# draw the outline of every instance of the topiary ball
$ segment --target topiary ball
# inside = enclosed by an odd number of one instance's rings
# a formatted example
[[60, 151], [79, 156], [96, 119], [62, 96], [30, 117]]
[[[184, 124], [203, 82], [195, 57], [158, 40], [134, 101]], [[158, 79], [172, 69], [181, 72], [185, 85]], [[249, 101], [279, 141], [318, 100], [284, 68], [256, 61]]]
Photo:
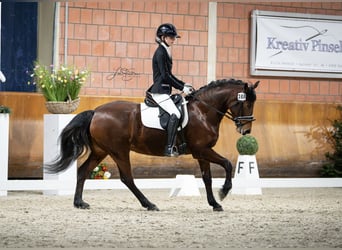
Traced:
[[237, 140], [236, 147], [240, 155], [255, 155], [258, 150], [258, 144], [256, 138], [250, 135], [244, 135]]

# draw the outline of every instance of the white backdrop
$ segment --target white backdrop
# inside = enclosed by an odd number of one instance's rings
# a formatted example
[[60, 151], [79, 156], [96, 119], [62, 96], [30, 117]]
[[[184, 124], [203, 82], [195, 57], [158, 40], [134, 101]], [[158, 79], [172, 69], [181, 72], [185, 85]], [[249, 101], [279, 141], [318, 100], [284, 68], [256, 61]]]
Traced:
[[[252, 37], [254, 45], [252, 51], [256, 59], [251, 61], [253, 69], [258, 70], [305, 72], [341, 74], [342, 70], [342, 17], [304, 14], [294, 13], [282, 13], [278, 16], [276, 11], [272, 14], [255, 11], [257, 13], [254, 17], [254, 28]], [[342, 77], [340, 74], [336, 77]]]

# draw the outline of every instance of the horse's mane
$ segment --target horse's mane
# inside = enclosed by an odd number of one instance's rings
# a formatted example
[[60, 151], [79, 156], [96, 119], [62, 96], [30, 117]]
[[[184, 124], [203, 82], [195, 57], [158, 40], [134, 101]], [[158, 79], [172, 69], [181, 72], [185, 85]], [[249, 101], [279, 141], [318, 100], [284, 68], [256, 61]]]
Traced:
[[196, 90], [186, 97], [187, 100], [189, 100], [198, 95], [202, 93], [202, 92], [206, 92], [217, 87], [227, 85], [242, 85], [246, 84], [241, 80], [229, 79], [219, 79], [221, 80], [212, 81], [208, 84], [203, 86], [197, 90]]

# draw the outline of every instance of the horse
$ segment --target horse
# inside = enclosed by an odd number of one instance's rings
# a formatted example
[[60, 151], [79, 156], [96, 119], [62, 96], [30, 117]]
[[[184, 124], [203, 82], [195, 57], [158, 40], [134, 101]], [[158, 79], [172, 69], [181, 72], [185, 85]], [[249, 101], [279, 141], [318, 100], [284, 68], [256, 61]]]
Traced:
[[[55, 160], [45, 166], [45, 171], [52, 174], [66, 170], [70, 164], [86, 153], [87, 158], [77, 170], [77, 180], [73, 203], [76, 208], [87, 209], [91, 206], [82, 199], [85, 180], [89, 177], [91, 172], [103, 159], [109, 155], [118, 167], [120, 179], [136, 197], [144, 208], [153, 211], [159, 211], [158, 207], [147, 199], [143, 193], [136, 186], [133, 178], [129, 154], [131, 150], [141, 154], [157, 156], [164, 156], [164, 148], [167, 136], [166, 131], [147, 127], [142, 124], [140, 103], [126, 101], [113, 101], [99, 106], [92, 110], [83, 111], [75, 116], [62, 131], [59, 137], [60, 151]], [[185, 96], [188, 110], [188, 123], [183, 130], [186, 146], [185, 154], [190, 154], [198, 161], [206, 191], [207, 201], [214, 211], [223, 211], [222, 207], [215, 199], [212, 189], [212, 177], [209, 163], [216, 163], [225, 170], [225, 181], [219, 192], [220, 201], [224, 199], [232, 187], [232, 165], [230, 161], [213, 150], [219, 136], [219, 127], [224, 116], [235, 123], [237, 132], [243, 135], [251, 132], [252, 124], [254, 120], [253, 113], [254, 104], [256, 100], [256, 89], [260, 81], [253, 84], [233, 79], [221, 79], [212, 82]]]

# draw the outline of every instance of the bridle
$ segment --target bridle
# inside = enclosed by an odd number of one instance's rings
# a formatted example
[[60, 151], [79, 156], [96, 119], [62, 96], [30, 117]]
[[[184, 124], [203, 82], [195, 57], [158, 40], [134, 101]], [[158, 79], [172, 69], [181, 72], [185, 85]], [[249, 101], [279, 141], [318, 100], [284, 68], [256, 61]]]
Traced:
[[227, 108], [229, 109], [225, 112], [223, 112], [219, 110], [211, 105], [201, 100], [197, 97], [194, 95], [192, 95], [193, 98], [198, 101], [205, 105], [214, 110], [219, 114], [231, 120], [235, 123], [236, 127], [239, 128], [246, 124], [246, 123], [255, 121], [256, 120], [253, 115], [247, 116], [242, 116], [242, 115], [235, 117], [233, 115], [229, 110], [232, 106], [239, 104], [240, 106], [239, 114], [243, 113], [242, 112], [243, 106], [243, 102], [247, 100], [237, 100], [237, 102]]
[[[235, 122], [236, 127], [239, 128], [246, 124], [246, 123], [255, 121], [255, 119], [253, 115], [247, 116], [241, 116], [233, 117], [232, 113], [227, 110], [225, 114], [225, 118], [226, 117], [231, 120]], [[239, 106], [240, 104], [240, 108], [239, 112], [240, 114], [242, 113], [243, 105], [243, 101], [238, 101]], [[233, 106], [237, 104], [232, 105]]]

